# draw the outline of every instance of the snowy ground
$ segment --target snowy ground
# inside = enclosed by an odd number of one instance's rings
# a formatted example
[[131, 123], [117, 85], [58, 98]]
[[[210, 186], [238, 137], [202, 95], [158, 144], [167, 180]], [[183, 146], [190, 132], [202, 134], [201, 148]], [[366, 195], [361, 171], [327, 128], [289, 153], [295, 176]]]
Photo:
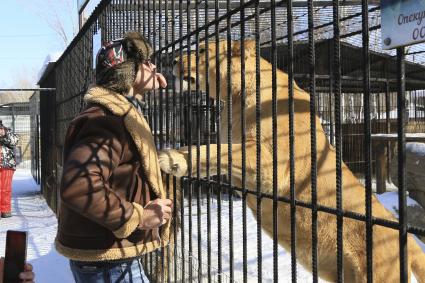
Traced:
[[[217, 200], [213, 199], [211, 205], [211, 249], [213, 282], [218, 282], [217, 278], [218, 270], [218, 235], [217, 231], [221, 230], [222, 253], [222, 282], [230, 282], [229, 275], [230, 277], [229, 212], [229, 201], [222, 201], [221, 208], [221, 225], [218, 227], [217, 206]], [[234, 264], [234, 280], [237, 282], [243, 282], [243, 245], [242, 241], [243, 231], [243, 218], [242, 201], [238, 200], [233, 200], [233, 242]], [[247, 270], [247, 274], [248, 282], [258, 282], [258, 264], [257, 223], [252, 214], [249, 208], [247, 208], [246, 218], [247, 228], [247, 261], [248, 265]], [[273, 282], [273, 242], [271, 238], [262, 231], [261, 232], [262, 270], [261, 274], [262, 282]], [[278, 282], [291, 282], [291, 255], [279, 246], [278, 249]], [[198, 263], [198, 232], [196, 207], [194, 198], [192, 212], [192, 235], [193, 263], [194, 269], [197, 269]], [[206, 264], [208, 255], [206, 238], [207, 232], [207, 222], [206, 203], [202, 208], [201, 221], [202, 263]], [[312, 282], [312, 276], [301, 265], [297, 264], [297, 282]], [[189, 250], [189, 222], [188, 209], [186, 206], [184, 227], [185, 233], [185, 250]], [[193, 282], [207, 281], [206, 265], [202, 266], [203, 280], [194, 279]], [[186, 252], [186, 270], [188, 270], [188, 255]], [[325, 282], [320, 279], [319, 282]]]
[[[39, 187], [33, 180], [29, 170], [18, 169], [14, 175], [13, 184], [13, 218], [0, 219], [0, 255], [4, 255], [5, 238], [7, 229], [29, 231], [28, 248], [28, 261], [33, 264], [36, 274], [36, 282], [47, 283], [72, 283], [73, 279], [68, 267], [68, 261], [54, 250], [53, 243], [57, 227], [57, 221], [55, 216], [39, 193]], [[235, 280], [240, 282], [242, 277], [242, 217], [242, 206], [241, 201], [234, 201], [233, 210], [234, 252], [234, 272]], [[248, 249], [248, 282], [257, 282], [257, 224], [248, 208], [247, 213]], [[229, 236], [228, 232], [229, 218], [227, 201], [222, 202], [222, 222], [221, 226], [222, 234], [222, 252], [223, 282], [228, 282], [229, 268], [229, 248], [228, 244]], [[262, 276], [263, 282], [271, 282], [273, 277], [273, 251], [272, 240], [262, 232]], [[213, 282], [217, 275], [218, 244], [217, 239], [217, 202], [213, 201], [211, 207], [212, 230], [211, 234], [212, 250], [212, 262]], [[291, 262], [290, 255], [279, 246], [278, 257], [279, 282], [291, 282]], [[196, 205], [193, 205], [192, 216], [193, 266], [197, 267], [197, 224]], [[397, 207], [397, 193], [389, 192], [380, 196], [380, 200], [392, 211]], [[297, 264], [297, 276], [298, 282], [312, 282], [311, 275]], [[205, 236], [203, 235], [201, 247], [203, 256], [202, 262], [206, 263], [207, 253]], [[185, 250], [188, 250], [188, 216], [185, 214]], [[202, 234], [206, 236], [206, 213], [201, 214]], [[413, 205], [414, 201], [408, 199], [408, 205]], [[204, 265], [203, 271], [205, 275], [206, 268]], [[189, 211], [186, 206], [185, 213]], [[189, 260], [186, 255], [185, 261]], [[425, 245], [422, 246], [425, 251]]]
[[[211, 204], [211, 233], [212, 281], [217, 283], [218, 265], [218, 235], [217, 230], [221, 230], [221, 237], [222, 246], [221, 248], [222, 282], [230, 282], [230, 257], [229, 230], [229, 201], [222, 201], [221, 208], [221, 225], [219, 226], [217, 222], [217, 200], [213, 198]], [[189, 227], [189, 211], [186, 202], [185, 206], [184, 228], [185, 234], [185, 259], [186, 265], [185, 270], [189, 270], [189, 234], [192, 230], [192, 264], [194, 271], [192, 282], [207, 282], [207, 275], [206, 271], [207, 267], [208, 246], [206, 238], [207, 232], [207, 221], [206, 204], [202, 204], [201, 223], [201, 239], [202, 261], [203, 265], [202, 270], [202, 280], [198, 279], [196, 271], [198, 267], [198, 222], [196, 198], [192, 200], [192, 227]], [[243, 229], [242, 223], [243, 219], [242, 201], [238, 200], [233, 200], [233, 228], [234, 278], [236, 282], [243, 282], [243, 245], [242, 241]], [[248, 238], [247, 259], [248, 266], [247, 273], [248, 282], [258, 282], [258, 278], [257, 227], [257, 223], [248, 207], [246, 217]], [[261, 232], [262, 270], [261, 274], [262, 282], [273, 282], [273, 242], [271, 238], [262, 231]], [[278, 249], [278, 282], [291, 282], [291, 255], [279, 246]], [[396, 192], [388, 192], [377, 197], [396, 217], [397, 215], [395, 211], [398, 207], [398, 196]], [[297, 264], [296, 272], [298, 282], [312, 282], [313, 280], [311, 273], [305, 270], [303, 266]], [[409, 197], [406, 202], [408, 206], [419, 205]], [[425, 252], [425, 244], [417, 240], [421, 247]], [[188, 275], [183, 282], [189, 281]], [[328, 282], [320, 279], [319, 278], [318, 282]], [[413, 277], [412, 282], [417, 282]], [[180, 254], [181, 247], [178, 248]], [[179, 241], [182, 241], [179, 235]], [[178, 278], [182, 278], [180, 274]]]
[[13, 184], [12, 209], [13, 217], [0, 220], [0, 255], [4, 255], [6, 230], [23, 230], [28, 231], [28, 240], [27, 259], [34, 267], [36, 275], [36, 282], [45, 283], [70, 283], [74, 282], [72, 275], [68, 267], [68, 261], [56, 252], [53, 245], [57, 227], [57, 220], [54, 214], [47, 205], [45, 201], [40, 194], [39, 186], [33, 180], [30, 170], [18, 169], [15, 173], [13, 179]]

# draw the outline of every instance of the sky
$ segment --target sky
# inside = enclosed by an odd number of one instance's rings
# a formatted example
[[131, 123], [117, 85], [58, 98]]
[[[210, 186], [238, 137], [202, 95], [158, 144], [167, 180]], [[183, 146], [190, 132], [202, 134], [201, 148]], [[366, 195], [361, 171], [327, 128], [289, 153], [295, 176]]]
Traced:
[[[58, 20], [62, 23], [70, 42], [74, 34], [73, 29], [77, 30], [78, 21], [77, 0], [1, 0], [2, 14], [0, 20], [0, 88], [18, 87], [17, 81], [23, 78], [36, 82], [36, 75], [42, 67], [48, 54], [53, 53], [62, 52], [65, 48], [64, 40], [50, 27], [45, 18], [49, 18], [52, 22], [55, 18], [54, 12], [56, 11]], [[90, 6], [99, 2], [99, 0], [91, 0]]]

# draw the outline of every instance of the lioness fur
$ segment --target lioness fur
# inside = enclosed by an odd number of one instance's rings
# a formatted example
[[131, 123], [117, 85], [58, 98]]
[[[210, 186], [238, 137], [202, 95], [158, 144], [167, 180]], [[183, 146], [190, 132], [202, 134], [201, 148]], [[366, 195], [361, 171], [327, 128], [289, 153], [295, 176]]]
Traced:
[[[295, 187], [296, 200], [311, 203], [311, 159], [309, 95], [294, 83]], [[216, 66], [216, 42], [200, 46], [199, 69], [197, 75], [195, 53], [190, 55], [190, 75], [188, 69], [188, 55], [176, 60], [174, 71], [178, 82], [180, 77], [194, 81], [198, 75], [201, 90], [206, 91], [206, 57], [203, 50], [208, 49], [209, 79], [209, 95], [216, 99], [216, 74], [219, 69], [220, 85], [220, 98], [226, 103], [228, 94], [227, 81], [227, 41], [218, 42], [220, 66]], [[273, 190], [272, 97], [272, 64], [260, 57], [261, 131], [261, 166], [259, 170], [261, 177], [261, 192], [272, 194]], [[256, 62], [254, 41], [244, 41], [245, 63], [246, 101], [245, 105], [246, 133], [246, 186], [251, 189], [256, 189], [257, 168], [256, 163]], [[278, 179], [277, 183], [279, 196], [290, 198], [289, 137], [288, 75], [277, 69], [277, 165]], [[373, 228], [373, 282], [400, 282], [399, 255], [399, 231], [376, 225]], [[345, 282], [366, 282], [366, 222], [343, 218], [343, 244], [344, 278]], [[317, 151], [317, 202], [321, 205], [336, 209], [336, 153], [334, 147], [328, 142], [318, 116], [315, 116]], [[235, 40], [231, 45], [231, 83], [229, 92], [232, 96], [232, 179], [232, 185], [241, 186], [242, 169], [241, 146], [241, 43]], [[337, 282], [337, 233], [336, 216], [328, 213], [318, 212], [317, 220], [318, 272], [320, 278], [332, 282]], [[308, 270], [312, 270], [312, 239], [312, 212], [310, 208], [296, 207], [296, 251], [298, 261]], [[346, 166], [342, 164], [343, 210], [365, 214], [365, 188]], [[188, 170], [188, 148], [162, 150], [159, 155], [162, 170], [179, 177], [186, 175]], [[420, 283], [425, 282], [425, 255], [410, 234], [408, 240], [408, 269], [409, 283], [412, 269]], [[290, 205], [279, 201], [278, 210], [278, 243], [289, 251], [291, 242], [290, 215]], [[225, 105], [222, 111], [221, 136], [221, 173], [226, 175], [228, 168], [227, 113], [229, 105]], [[269, 235], [273, 235], [272, 199], [263, 198], [261, 209], [262, 227]], [[373, 216], [390, 220], [396, 220], [373, 195], [372, 206]], [[211, 145], [209, 163], [210, 175], [217, 174], [217, 145]], [[247, 203], [256, 218], [257, 215], [257, 196], [248, 193]], [[201, 175], [206, 176], [206, 146], [200, 146]], [[196, 172], [196, 148], [192, 148], [192, 172]]]

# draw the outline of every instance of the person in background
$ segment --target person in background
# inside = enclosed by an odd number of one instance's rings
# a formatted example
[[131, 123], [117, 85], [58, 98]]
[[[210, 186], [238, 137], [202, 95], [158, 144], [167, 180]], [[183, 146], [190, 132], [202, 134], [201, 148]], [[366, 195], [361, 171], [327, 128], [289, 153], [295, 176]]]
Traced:
[[70, 260], [70, 266], [76, 283], [131, 282], [136, 283], [149, 282], [142, 265], [142, 255], [155, 250], [168, 244], [172, 209], [172, 200], [166, 198], [154, 140], [148, 124], [134, 104], [137, 99], [142, 99], [145, 93], [152, 90], [166, 87], [166, 81], [163, 75], [156, 72], [156, 66], [149, 61], [153, 51], [148, 41], [137, 32], [129, 32], [121, 39], [115, 40], [103, 46], [97, 55], [96, 74], [96, 84], [89, 89], [84, 97], [86, 108], [70, 122], [65, 139], [63, 155], [63, 173], [60, 188], [61, 201], [58, 222], [58, 229], [55, 244], [57, 251]]
[[12, 184], [12, 179], [14, 172], [16, 168], [16, 163], [14, 151], [14, 147], [18, 143], [19, 137], [11, 129], [4, 126], [0, 119], [0, 212], [1, 212], [0, 216], [3, 218], [11, 217], [11, 206]]
[[[35, 274], [34, 274], [32, 265], [28, 263], [26, 263], [24, 268], [24, 272], [21, 272], [19, 276], [21, 278], [22, 282], [34, 283]], [[0, 258], [0, 283], [3, 283], [4, 269], [4, 258]]]

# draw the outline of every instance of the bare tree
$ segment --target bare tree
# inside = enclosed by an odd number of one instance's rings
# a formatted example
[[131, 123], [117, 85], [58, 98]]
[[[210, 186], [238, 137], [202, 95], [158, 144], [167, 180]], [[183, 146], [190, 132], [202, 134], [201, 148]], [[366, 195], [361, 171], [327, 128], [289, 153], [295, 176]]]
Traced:
[[78, 31], [78, 15], [77, 6], [74, 0], [30, 0], [32, 1], [24, 0], [17, 0], [22, 6], [26, 7], [37, 15], [58, 35], [61, 40], [63, 47], [67, 46]]

